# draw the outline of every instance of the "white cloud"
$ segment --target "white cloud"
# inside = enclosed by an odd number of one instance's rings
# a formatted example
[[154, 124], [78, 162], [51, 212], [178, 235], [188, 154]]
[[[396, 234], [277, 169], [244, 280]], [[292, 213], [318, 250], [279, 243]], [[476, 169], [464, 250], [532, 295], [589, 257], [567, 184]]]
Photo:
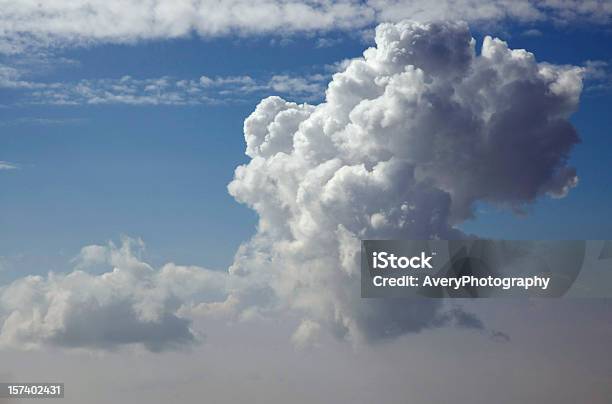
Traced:
[[386, 20], [392, 22], [407, 18], [420, 21], [448, 19], [487, 23], [507, 19], [522, 21], [549, 20], [565, 23], [577, 20], [603, 24], [611, 22], [612, 6], [608, 0], [592, 0], [587, 2], [579, 0], [444, 0], [433, 2], [426, 0], [301, 0], [269, 0], [254, 2], [246, 0], [147, 0], [143, 1], [101, 0], [59, 0], [48, 2], [0, 0], [0, 53], [18, 53], [30, 48], [82, 45], [97, 43], [129, 43], [141, 40], [175, 38], [195, 34], [203, 36], [266, 34], [284, 34], [302, 32], [361, 29]]
[[59, 118], [37, 117], [24, 117], [11, 120], [7, 120], [0, 122], [0, 126], [14, 126], [25, 125], [48, 126], [75, 125], [77, 125], [86, 122], [86, 120], [82, 118]]
[[542, 36], [542, 32], [540, 30], [531, 28], [533, 29], [529, 29], [522, 32], [521, 35], [527, 37], [537, 37]]
[[316, 47], [319, 48], [326, 48], [333, 47], [342, 43], [342, 38], [334, 38], [322, 37], [317, 39], [316, 43]]
[[19, 168], [20, 167], [16, 164], [5, 161], [0, 161], [0, 171], [5, 170], [15, 170]]
[[321, 94], [323, 90], [323, 86], [322, 83], [326, 83], [327, 77], [322, 75], [315, 75], [307, 77], [293, 77], [286, 75], [274, 75], [269, 82], [269, 87], [273, 90], [279, 93], [290, 94]]
[[315, 346], [320, 332], [320, 328], [321, 328], [319, 324], [309, 319], [305, 319], [307, 320], [302, 321], [294, 333], [291, 338], [294, 345], [299, 349], [306, 349]]
[[[576, 171], [567, 165], [567, 155], [579, 137], [567, 119], [578, 106], [584, 68], [537, 63], [533, 54], [522, 50], [512, 50], [501, 40], [486, 37], [479, 55], [465, 23], [402, 23], [380, 25], [376, 31], [376, 47], [364, 51], [364, 57], [347, 62], [345, 70], [335, 74], [327, 89], [325, 101], [319, 105], [295, 104], [274, 96], [262, 101], [243, 125], [250, 163], [238, 168], [228, 190], [239, 201], [253, 208], [259, 215], [258, 233], [238, 251], [230, 273], [247, 279], [252, 288], [271, 288], [280, 302], [334, 333], [355, 340], [378, 340], [449, 323], [479, 328], [479, 322], [460, 311], [445, 312], [441, 301], [408, 302], [395, 300], [360, 299], [359, 264], [359, 239], [421, 239], [462, 237], [453, 225], [472, 217], [475, 202], [484, 201], [518, 210], [542, 195], [562, 196], [577, 183]], [[305, 326], [295, 337], [299, 341], [310, 339], [310, 327]]]
[[[224, 299], [227, 278], [224, 273], [191, 266], [181, 266], [170, 263], [156, 270], [138, 257], [144, 246], [141, 241], [125, 238], [119, 247], [111, 243], [105, 246], [90, 246], [83, 248], [77, 260], [79, 268], [67, 274], [50, 273], [46, 276], [28, 276], [0, 289], [0, 316], [1, 321], [0, 346], [10, 346], [26, 349], [49, 345], [57, 345], [70, 348], [112, 349], [123, 345], [142, 344], [149, 349], [156, 351], [193, 343], [197, 336], [190, 328], [190, 319], [182, 318], [178, 313], [179, 309], [193, 300], [201, 302], [211, 299]], [[105, 264], [111, 269], [99, 275], [93, 275], [86, 271], [91, 265]]]
[[612, 70], [610, 67], [610, 63], [600, 60], [590, 60], [585, 63], [585, 79], [588, 81], [587, 90], [591, 92], [609, 92], [612, 88]]
[[7, 88], [16, 89], [31, 88], [35, 87], [35, 84], [21, 79], [22, 74], [17, 68], [3, 64], [0, 64], [0, 88]]
[[46, 83], [26, 80], [17, 69], [4, 65], [0, 65], [0, 87], [20, 91], [23, 95], [19, 102], [29, 104], [80, 105], [124, 104], [129, 105], [190, 105], [241, 102], [254, 97], [260, 98], [270, 94], [281, 94], [306, 100], [319, 99], [324, 90], [324, 85], [329, 79], [329, 75], [312, 74], [301, 77], [284, 74], [258, 78], [247, 76], [222, 76], [212, 77], [202, 76], [198, 79], [180, 79], [169, 77], [142, 79], [135, 78], [128, 75], [117, 79], [85, 79], [75, 82], [56, 82]]

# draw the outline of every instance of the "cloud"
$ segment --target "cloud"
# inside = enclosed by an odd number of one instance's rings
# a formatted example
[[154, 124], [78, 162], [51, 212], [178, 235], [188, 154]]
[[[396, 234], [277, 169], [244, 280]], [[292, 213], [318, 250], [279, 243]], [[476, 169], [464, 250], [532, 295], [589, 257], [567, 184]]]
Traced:
[[147, 0], [143, 1], [99, 0], [32, 2], [0, 0], [0, 53], [22, 53], [27, 49], [47, 47], [81, 46], [99, 43], [131, 43], [142, 40], [177, 38], [195, 34], [204, 37], [225, 35], [282, 34], [343, 30], [351, 31], [369, 27], [378, 22], [395, 22], [407, 18], [424, 22], [444, 19], [455, 20], [462, 19], [472, 23], [506, 20], [528, 21], [549, 20], [559, 23], [578, 21], [604, 24], [609, 23], [612, 15], [612, 6], [607, 0], [594, 0], [587, 2], [576, 0], [443, 0], [435, 2], [424, 0], [336, 0], [270, 0], [255, 2], [244, 0]]
[[[156, 270], [141, 259], [142, 242], [125, 239], [122, 245], [86, 246], [74, 261], [74, 272], [22, 278], [0, 290], [1, 344], [25, 347], [47, 345], [106, 349], [138, 343], [156, 351], [195, 341], [190, 320], [196, 317], [249, 319], [289, 312], [303, 319], [291, 338], [298, 347], [316, 346], [320, 332], [357, 343], [383, 341], [441, 326], [485, 331], [482, 319], [442, 300], [361, 299], [359, 273], [360, 239], [449, 239], [465, 237], [455, 226], [473, 215], [475, 203], [481, 201], [518, 210], [542, 196], [562, 197], [578, 183], [575, 170], [566, 163], [570, 152], [579, 139], [568, 119], [578, 106], [585, 68], [538, 63], [534, 55], [524, 50], [511, 50], [504, 41], [485, 36], [479, 52], [466, 24], [451, 22], [425, 24], [405, 21], [395, 24], [381, 24], [376, 31], [376, 46], [365, 50], [363, 57], [345, 62], [329, 83], [323, 102], [315, 105], [290, 102], [276, 96], [263, 99], [243, 124], [249, 163], [238, 167], [228, 189], [231, 195], [258, 213], [257, 233], [240, 247], [228, 272], [167, 264]], [[208, 87], [232, 82], [239, 86], [257, 85], [246, 77], [202, 78], [193, 85]], [[277, 86], [299, 87], [305, 84], [277, 76]], [[86, 271], [102, 264], [109, 268], [98, 276]], [[165, 88], [176, 85], [165, 79], [155, 85]]]
[[342, 38], [334, 38], [322, 37], [317, 39], [316, 44], [316, 48], [328, 48], [336, 46], [342, 43]]
[[12, 163], [5, 161], [0, 161], [0, 171], [7, 170], [15, 170], [19, 168], [19, 166], [13, 163]]
[[[121, 245], [91, 246], [84, 247], [77, 258], [77, 269], [67, 274], [50, 273], [46, 276], [29, 276], [19, 279], [0, 289], [0, 318], [2, 322], [0, 337], [0, 345], [25, 349], [54, 345], [68, 348], [111, 349], [126, 345], [141, 344], [151, 351], [159, 351], [195, 343], [198, 337], [190, 327], [191, 320], [178, 315], [179, 308], [194, 299], [201, 302], [211, 299], [223, 299], [226, 288], [226, 277], [224, 273], [191, 266], [181, 266], [170, 263], [156, 270], [138, 257], [144, 247], [141, 241], [125, 238]], [[111, 269], [99, 275], [90, 274], [86, 269], [102, 263]]]
[[[578, 106], [584, 68], [539, 63], [528, 51], [509, 49], [505, 42], [486, 36], [478, 54], [466, 23], [402, 23], [380, 25], [376, 31], [376, 47], [365, 50], [364, 57], [352, 60], [330, 81], [323, 104], [296, 104], [273, 96], [262, 101], [243, 125], [250, 163], [237, 168], [228, 192], [253, 209], [259, 214], [258, 233], [240, 248], [229, 273], [247, 279], [252, 288], [271, 287], [281, 303], [337, 335], [353, 340], [376, 341], [443, 325], [482, 329], [480, 320], [456, 308], [449, 309], [441, 302], [360, 299], [359, 264], [359, 239], [445, 239], [463, 237], [454, 226], [473, 216], [475, 202], [484, 201], [518, 211], [542, 195], [562, 197], [578, 182], [575, 170], [567, 164], [568, 153], [580, 139], [568, 119]], [[299, 342], [311, 339], [311, 322], [295, 334]]]
[[491, 333], [491, 337], [494, 341], [503, 342], [510, 342], [511, 340], [510, 336], [507, 334], [503, 332], [497, 331], [492, 331]]
[[0, 63], [0, 88], [17, 89], [23, 89], [28, 88], [30, 89], [36, 87], [36, 84], [34, 83], [22, 80], [22, 72], [17, 68]]
[[36, 117], [24, 117], [11, 120], [8, 120], [0, 122], [0, 126], [10, 126], [8, 127], [25, 125], [30, 126], [54, 126], [73, 125], [77, 125], [86, 122], [86, 119], [82, 118], [58, 118]]
[[585, 62], [585, 78], [587, 82], [586, 90], [592, 93], [607, 92], [612, 89], [612, 70], [610, 67], [610, 63], [600, 60], [590, 60]]
[[306, 349], [312, 347], [316, 345], [317, 338], [320, 332], [320, 325], [317, 323], [309, 319], [305, 319], [307, 320], [302, 321], [292, 336], [291, 339], [295, 347], [299, 349]]
[[521, 35], [527, 37], [537, 37], [542, 36], [542, 32], [540, 30], [531, 28], [533, 29], [529, 29], [522, 32]]
[[275, 74], [267, 77], [255, 78], [248, 76], [220, 76], [214, 77], [202, 76], [198, 79], [179, 79], [171, 77], [140, 79], [128, 75], [115, 79], [85, 79], [74, 82], [52, 82], [48, 83], [26, 80], [20, 70], [4, 65], [0, 65], [0, 87], [20, 91], [22, 95], [18, 102], [28, 104], [79, 105], [107, 105], [112, 104], [135, 105], [189, 105], [230, 103], [243, 102], [247, 99], [256, 98], [271, 94], [281, 94], [306, 100], [319, 99], [329, 75], [313, 74], [302, 76], [293, 76], [285, 74]]

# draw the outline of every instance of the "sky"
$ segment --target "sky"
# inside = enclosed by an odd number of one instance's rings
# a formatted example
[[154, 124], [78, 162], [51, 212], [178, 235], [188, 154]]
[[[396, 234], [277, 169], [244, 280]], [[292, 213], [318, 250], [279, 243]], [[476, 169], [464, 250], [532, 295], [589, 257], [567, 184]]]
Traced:
[[[212, 402], [369, 401], [381, 396], [385, 402], [521, 402], [608, 402], [612, 369], [603, 359], [612, 331], [609, 301], [431, 302], [365, 301], [355, 294], [355, 243], [361, 238], [451, 238], [463, 234], [506, 239], [609, 239], [612, 232], [611, 142], [612, 64], [612, 9], [606, 1], [466, 1], [433, 3], [417, 1], [267, 1], [262, 3], [152, 0], [144, 2], [93, 1], [40, 3], [0, 1], [0, 353], [8, 365], [0, 366], [0, 379], [62, 379], [71, 391], [67, 402], [138, 402], [193, 401], [207, 391]], [[521, 374], [527, 366], [537, 377]]]

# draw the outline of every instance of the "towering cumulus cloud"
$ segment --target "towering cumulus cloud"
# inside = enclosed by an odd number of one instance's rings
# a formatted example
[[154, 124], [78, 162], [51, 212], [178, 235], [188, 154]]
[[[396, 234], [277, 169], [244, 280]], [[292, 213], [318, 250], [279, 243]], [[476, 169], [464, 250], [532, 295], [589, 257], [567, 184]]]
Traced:
[[577, 107], [582, 86], [580, 68], [537, 63], [532, 53], [511, 49], [501, 40], [485, 37], [479, 56], [466, 23], [401, 23], [380, 25], [376, 31], [376, 47], [364, 51], [364, 57], [350, 61], [343, 72], [335, 74], [321, 105], [298, 105], [276, 97], [265, 98], [245, 122], [246, 153], [252, 161], [238, 168], [228, 190], [238, 200], [255, 209], [260, 216], [257, 234], [239, 250], [230, 275], [249, 278], [251, 287], [271, 285], [274, 294], [289, 307], [303, 311], [309, 320], [328, 325], [339, 334], [371, 341], [450, 322], [478, 327], [478, 321], [467, 321], [466, 314], [456, 310], [445, 312], [439, 302], [420, 303], [390, 300], [361, 300], [359, 292], [359, 239], [415, 238], [420, 239], [462, 237], [452, 226], [472, 216], [475, 201], [484, 201], [516, 209], [542, 195], [563, 196], [578, 182], [575, 170], [567, 165], [567, 155], [579, 138], [567, 118]]
[[[479, 53], [466, 23], [404, 23], [379, 25], [376, 32], [376, 46], [365, 51], [363, 57], [348, 62], [329, 84], [324, 102], [318, 105], [296, 104], [277, 97], [265, 98], [243, 124], [250, 163], [237, 168], [228, 192], [259, 213], [258, 233], [240, 248], [228, 273], [168, 264], [158, 270], [136, 258], [130, 240], [122, 246], [91, 246], [83, 249], [74, 273], [24, 278], [0, 289], [0, 343], [22, 346], [53, 345], [104, 348], [141, 342], [154, 351], [194, 340], [189, 319], [194, 316], [297, 311], [304, 320], [292, 338], [300, 347], [310, 344], [321, 331], [354, 341], [375, 341], [442, 325], [482, 328], [480, 320], [456, 307], [446, 307], [442, 301], [360, 299], [358, 264], [359, 239], [415, 238], [419, 239], [464, 237], [454, 226], [473, 215], [474, 202], [483, 201], [517, 210], [542, 195], [563, 196], [577, 183], [576, 171], [567, 165], [567, 155], [579, 138], [567, 119], [577, 107], [582, 86], [580, 68], [537, 63], [531, 52], [509, 49], [503, 41], [486, 37]], [[111, 269], [97, 276], [87, 269], [97, 262]]]

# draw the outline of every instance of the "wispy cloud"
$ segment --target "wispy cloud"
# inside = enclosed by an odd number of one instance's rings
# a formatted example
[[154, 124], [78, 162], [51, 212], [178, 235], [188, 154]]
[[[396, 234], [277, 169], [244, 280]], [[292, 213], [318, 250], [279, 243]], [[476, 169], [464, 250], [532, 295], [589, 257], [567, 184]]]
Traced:
[[525, 37], [537, 37], [542, 36], [542, 32], [540, 30], [531, 28], [533, 29], [529, 29], [522, 32], [521, 35]]
[[333, 47], [342, 43], [342, 38], [336, 38], [322, 37], [317, 39], [316, 43], [316, 47], [319, 48], [326, 48]]
[[129, 43], [141, 40], [184, 37], [195, 34], [202, 36], [305, 33], [338, 30], [352, 31], [369, 27], [381, 21], [397, 21], [407, 18], [419, 21], [428, 21], [444, 19], [463, 20], [474, 23], [506, 20], [529, 21], [545, 20], [563, 23], [578, 21], [605, 24], [609, 23], [612, 15], [612, 3], [606, 0], [525, 0], [503, 1], [479, 0], [441, 0], [434, 2], [427, 0], [335, 0], [268, 0], [264, 2], [254, 2], [250, 0], [148, 0], [140, 1], [110, 0], [82, 0], [78, 1], [64, 0], [36, 2], [0, 0], [0, 53], [12, 54], [35, 48], [75, 46], [97, 43]]
[[180, 79], [167, 76], [158, 78], [141, 79], [126, 75], [120, 78], [94, 79], [86, 79], [73, 82], [59, 82], [47, 83], [25, 80], [17, 69], [0, 65], [0, 87], [22, 91], [24, 96], [20, 102], [27, 104], [79, 105], [125, 104], [132, 105], [181, 105], [218, 104], [244, 101], [252, 96], [260, 97], [267, 94], [281, 94], [305, 101], [321, 98], [329, 78], [328, 74], [311, 74], [303, 76], [297, 76], [286, 74], [276, 74], [260, 78], [254, 78], [248, 75], [232, 76], [201, 77], [194, 79]]
[[10, 126], [30, 125], [41, 126], [49, 126], [72, 125], [77, 125], [87, 121], [83, 118], [57, 118], [35, 117], [23, 117], [15, 119], [4, 121], [0, 121], [0, 125], [5, 127]]
[[0, 161], [0, 171], [9, 170], [14, 170], [19, 169], [19, 166], [16, 164], [5, 161]]
[[585, 63], [585, 77], [587, 80], [587, 85], [586, 90], [592, 93], [607, 92], [612, 90], [612, 69], [609, 62], [598, 60], [590, 60]]

